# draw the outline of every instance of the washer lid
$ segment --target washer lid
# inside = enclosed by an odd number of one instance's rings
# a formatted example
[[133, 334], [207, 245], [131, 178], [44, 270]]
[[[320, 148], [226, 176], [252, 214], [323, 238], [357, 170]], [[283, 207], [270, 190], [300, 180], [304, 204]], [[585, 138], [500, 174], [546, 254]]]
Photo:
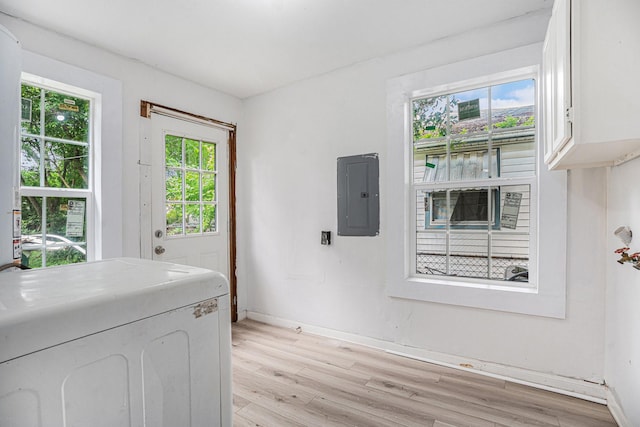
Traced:
[[0, 362], [62, 343], [169, 311], [228, 294], [228, 282], [222, 274], [201, 268], [140, 259], [119, 258], [101, 261], [35, 270], [0, 273]]

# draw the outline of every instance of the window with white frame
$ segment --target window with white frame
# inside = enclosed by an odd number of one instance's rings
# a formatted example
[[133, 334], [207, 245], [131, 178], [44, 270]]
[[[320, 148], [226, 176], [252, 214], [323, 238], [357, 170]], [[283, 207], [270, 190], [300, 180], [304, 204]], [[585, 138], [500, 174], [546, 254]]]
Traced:
[[412, 172], [411, 194], [413, 234], [411, 272], [416, 277], [445, 277], [450, 280], [498, 281], [515, 286], [528, 286], [530, 264], [532, 223], [536, 214], [532, 209], [531, 200], [536, 198], [537, 185], [536, 172], [536, 83], [534, 74], [506, 78], [484, 79], [482, 85], [449, 85], [446, 91], [427, 93], [411, 99], [412, 155], [408, 166]]
[[90, 220], [93, 203], [93, 157], [94, 100], [89, 92], [64, 85], [43, 85], [34, 81], [23, 80], [21, 91], [22, 100], [21, 117], [21, 166], [22, 228], [23, 264], [33, 268], [82, 262], [92, 259], [92, 225]]

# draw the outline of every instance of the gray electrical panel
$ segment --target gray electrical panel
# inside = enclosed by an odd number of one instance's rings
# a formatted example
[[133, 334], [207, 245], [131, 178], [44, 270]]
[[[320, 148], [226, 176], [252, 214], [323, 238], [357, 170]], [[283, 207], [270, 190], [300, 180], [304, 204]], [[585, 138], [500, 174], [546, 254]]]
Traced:
[[337, 158], [337, 174], [338, 236], [375, 236], [379, 234], [379, 159], [376, 153]]

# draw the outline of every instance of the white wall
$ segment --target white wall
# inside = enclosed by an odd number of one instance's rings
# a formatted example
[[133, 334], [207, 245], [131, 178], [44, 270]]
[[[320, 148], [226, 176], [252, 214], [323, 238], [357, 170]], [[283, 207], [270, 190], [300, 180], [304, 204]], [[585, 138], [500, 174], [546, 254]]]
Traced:
[[238, 122], [241, 114], [242, 102], [236, 98], [154, 69], [138, 62], [94, 47], [81, 42], [43, 29], [0, 13], [0, 23], [9, 29], [21, 42], [23, 49], [118, 80], [122, 82], [122, 101], [121, 112], [123, 123], [123, 135], [120, 141], [104, 141], [103, 144], [114, 144], [114, 149], [121, 150], [121, 155], [111, 167], [122, 169], [122, 200], [104, 200], [104, 203], [115, 204], [122, 210], [122, 229], [108, 230], [121, 236], [121, 248], [110, 248], [108, 256], [127, 256], [138, 257], [140, 253], [139, 188], [139, 143], [140, 121], [140, 100], [146, 100], [229, 122]]
[[[248, 307], [250, 312], [449, 354], [575, 378], [602, 382], [604, 359], [604, 269], [603, 265], [606, 191], [604, 172], [595, 170], [572, 172], [569, 177], [569, 249], [567, 317], [561, 320], [390, 298], [385, 295], [385, 236], [388, 226], [385, 208], [386, 110], [386, 81], [391, 78], [472, 57], [542, 41], [548, 16], [528, 16], [496, 26], [467, 33], [409, 51], [363, 63], [247, 100], [239, 156], [239, 199], [240, 245], [243, 249], [239, 280], [249, 286]], [[336, 157], [370, 152], [381, 153], [381, 234], [373, 238], [336, 236]], [[335, 239], [331, 246], [320, 246], [320, 230], [332, 230]]]
[[[605, 249], [612, 222], [605, 228], [606, 178], [604, 170], [571, 171], [569, 178], [569, 249], [567, 319], [560, 320], [389, 298], [385, 294], [385, 250], [386, 211], [382, 193], [381, 236], [373, 238], [336, 237], [336, 157], [376, 151], [381, 155], [381, 185], [385, 189], [386, 128], [386, 82], [389, 78], [541, 41], [548, 15], [531, 15], [384, 58], [373, 60], [290, 86], [246, 101], [239, 133], [238, 206], [239, 306], [255, 312], [430, 350], [576, 378], [602, 381], [604, 361], [604, 291], [605, 267], [601, 260], [611, 254]], [[159, 71], [130, 60], [0, 14], [0, 22], [16, 35], [27, 50], [122, 81], [123, 94], [123, 140], [114, 142], [121, 151], [122, 185], [122, 200], [107, 200], [122, 207], [122, 230], [112, 230], [121, 236], [121, 247], [113, 249], [112, 255], [139, 256], [139, 101], [145, 99], [230, 122], [238, 122], [244, 107], [240, 100]], [[638, 335], [639, 322], [629, 298], [631, 281], [616, 277], [608, 293], [618, 297], [620, 308], [609, 302], [608, 346], [608, 372], [621, 396], [635, 396], [639, 393], [625, 377], [637, 372], [637, 346], [629, 369], [618, 365], [633, 343], [620, 344], [623, 339]], [[320, 245], [320, 230], [334, 231], [334, 243], [328, 247]], [[630, 206], [621, 220], [632, 222]], [[614, 274], [630, 275], [630, 265]], [[613, 178], [626, 186], [626, 176]], [[624, 328], [630, 320], [635, 329]], [[621, 314], [617, 321], [610, 313]]]
[[634, 269], [630, 263], [620, 265], [615, 261], [619, 258], [613, 251], [623, 246], [619, 239], [613, 236], [613, 230], [622, 225], [628, 225], [634, 233], [630, 247], [632, 253], [640, 251], [640, 189], [637, 184], [640, 180], [640, 158], [620, 166], [612, 168], [608, 187], [607, 248], [605, 259], [607, 266], [606, 317], [606, 356], [605, 377], [611, 393], [627, 419], [627, 425], [632, 426], [640, 425], [640, 408], [638, 401], [640, 394], [640, 271]]

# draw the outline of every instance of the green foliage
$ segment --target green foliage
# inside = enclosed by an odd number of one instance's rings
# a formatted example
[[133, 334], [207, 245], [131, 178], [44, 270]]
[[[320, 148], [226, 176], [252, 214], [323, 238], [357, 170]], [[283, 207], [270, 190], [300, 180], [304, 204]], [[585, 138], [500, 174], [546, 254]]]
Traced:
[[510, 128], [520, 126], [535, 126], [535, 116], [530, 116], [523, 120], [522, 116], [519, 118], [512, 116], [508, 116], [502, 121], [494, 124], [494, 128]]
[[414, 140], [436, 138], [446, 136], [447, 132], [447, 115], [446, 111], [448, 102], [450, 108], [454, 108], [458, 101], [443, 95], [438, 97], [413, 100], [413, 134]]
[[507, 116], [502, 122], [498, 122], [494, 124], [494, 127], [499, 128], [507, 128], [516, 127], [518, 124], [518, 119], [515, 117], [511, 116]]
[[171, 236], [216, 231], [216, 211], [214, 202], [216, 202], [216, 144], [207, 142], [167, 135], [165, 141], [166, 172], [165, 177], [166, 199], [167, 203], [165, 211], [167, 234]]
[[523, 126], [534, 126], [535, 124], [535, 116], [530, 116], [523, 122]]

